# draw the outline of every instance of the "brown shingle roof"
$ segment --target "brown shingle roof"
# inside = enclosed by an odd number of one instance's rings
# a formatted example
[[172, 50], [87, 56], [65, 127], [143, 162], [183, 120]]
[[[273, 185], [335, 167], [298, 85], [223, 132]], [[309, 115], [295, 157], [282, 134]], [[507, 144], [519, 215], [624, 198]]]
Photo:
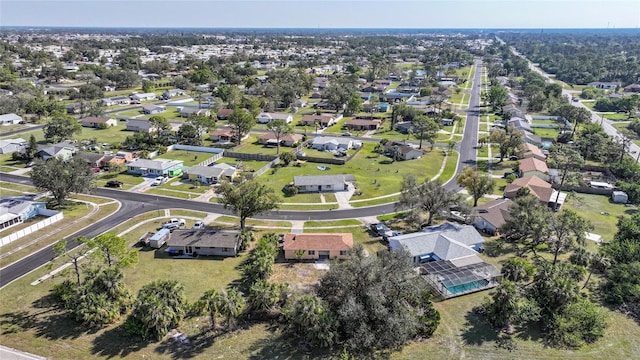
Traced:
[[536, 176], [530, 176], [532, 177], [519, 178], [515, 180], [510, 184], [505, 187], [505, 197], [510, 198], [515, 197], [519, 189], [524, 187], [529, 188], [532, 194], [542, 201], [548, 202], [551, 197], [553, 190], [550, 184]]
[[478, 216], [482, 218], [496, 228], [501, 227], [510, 216], [509, 207], [511, 205], [512, 201], [508, 199], [497, 199], [488, 203], [481, 205], [476, 208], [478, 212]]
[[285, 250], [350, 250], [353, 246], [353, 235], [350, 233], [286, 233], [284, 239], [283, 249]]
[[544, 173], [548, 173], [548, 168], [545, 162], [535, 158], [526, 158], [519, 161], [519, 166], [520, 170], [524, 173], [532, 171], [538, 171]]

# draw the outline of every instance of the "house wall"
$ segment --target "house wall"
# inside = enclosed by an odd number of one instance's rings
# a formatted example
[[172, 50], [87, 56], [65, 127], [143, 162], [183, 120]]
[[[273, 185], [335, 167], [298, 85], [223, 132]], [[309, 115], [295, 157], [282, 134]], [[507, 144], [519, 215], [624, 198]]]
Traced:
[[180, 252], [181, 250], [183, 254], [192, 254], [194, 253], [198, 255], [211, 256], [226, 256], [224, 257], [232, 256], [236, 256], [237, 252], [235, 248], [225, 248], [209, 247], [205, 247], [191, 246], [192, 253], [186, 253], [186, 246], [168, 246], [167, 250], [172, 250]]
[[497, 230], [493, 225], [489, 223], [485, 220], [481, 218], [478, 218], [473, 224], [476, 229], [486, 232], [490, 234], [494, 234]]
[[345, 186], [344, 183], [341, 182], [327, 185], [322, 185], [320, 190], [320, 185], [314, 185], [302, 186], [298, 187], [300, 193], [301, 192], [317, 192], [321, 191], [324, 192], [343, 191]]
[[[321, 250], [315, 249], [313, 255], [310, 255], [308, 250], [305, 251], [302, 257], [299, 258], [302, 260], [314, 260], [319, 258], [320, 251], [327, 251], [325, 250]], [[350, 257], [347, 254], [341, 255], [339, 250], [330, 250], [329, 255], [330, 259], [346, 259]], [[297, 260], [298, 258], [295, 253], [295, 250], [285, 250], [284, 253], [285, 259], [290, 260]]]

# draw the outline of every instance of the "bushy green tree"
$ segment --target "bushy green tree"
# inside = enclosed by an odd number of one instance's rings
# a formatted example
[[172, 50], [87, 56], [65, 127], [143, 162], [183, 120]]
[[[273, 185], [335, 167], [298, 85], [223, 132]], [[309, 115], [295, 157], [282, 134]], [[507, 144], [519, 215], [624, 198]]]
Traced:
[[185, 315], [186, 303], [183, 286], [175, 280], [158, 280], [143, 286], [140, 290], [136, 299], [133, 305], [133, 309], [124, 327], [133, 335], [141, 336], [144, 339], [150, 339], [159, 340], [172, 328], [177, 327]]

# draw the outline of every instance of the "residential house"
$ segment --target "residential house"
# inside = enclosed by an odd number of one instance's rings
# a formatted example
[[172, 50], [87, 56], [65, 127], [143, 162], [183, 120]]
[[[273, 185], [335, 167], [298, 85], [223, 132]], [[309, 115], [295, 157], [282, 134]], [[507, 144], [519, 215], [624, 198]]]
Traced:
[[318, 115], [309, 114], [303, 116], [300, 122], [300, 125], [307, 126], [315, 126], [317, 123], [321, 128], [325, 128], [331, 126], [341, 119], [342, 115], [337, 118], [330, 114], [326, 114]]
[[527, 143], [525, 143], [524, 146], [524, 151], [522, 154], [522, 158], [533, 158], [537, 159], [541, 161], [546, 161], [547, 156], [543, 153], [541, 149], [535, 145]]
[[395, 124], [395, 130], [399, 132], [404, 134], [408, 134], [411, 131], [413, 131], [413, 127], [412, 122], [408, 121], [404, 121], [406, 122], [399, 122]]
[[69, 114], [79, 114], [81, 111], [83, 106], [82, 103], [78, 102], [74, 103], [73, 103], [65, 105], [66, 112]]
[[533, 133], [533, 131], [529, 122], [525, 119], [518, 117], [513, 117], [507, 122], [507, 126], [512, 126], [517, 130], [519, 130], [525, 132]]
[[484, 239], [473, 226], [457, 224], [446, 222], [442, 224], [425, 228], [419, 232], [401, 235], [396, 236], [389, 238], [389, 249], [394, 250], [407, 249], [414, 263], [418, 264], [432, 261], [445, 260], [454, 260], [472, 256], [476, 256], [481, 249], [484, 242]]
[[158, 114], [166, 111], [166, 107], [164, 106], [151, 104], [147, 104], [142, 106], [142, 109], [143, 113], [147, 115]]
[[209, 166], [193, 166], [186, 170], [187, 177], [192, 181], [197, 181], [204, 185], [216, 184], [224, 180], [232, 182], [238, 173], [238, 169], [234, 166], [224, 163], [219, 163]]
[[118, 96], [116, 97], [105, 98], [101, 99], [101, 101], [103, 106], [123, 105], [130, 104], [132, 100], [128, 97], [124, 96]]
[[134, 100], [141, 101], [147, 101], [154, 100], [157, 98], [156, 94], [152, 93], [136, 93], [138, 94], [134, 94], [130, 97]]
[[116, 86], [114, 85], [105, 85], [103, 88], [105, 92], [111, 92], [116, 90]]
[[146, 176], [168, 176], [173, 177], [182, 175], [183, 171], [183, 160], [177, 160], [161, 159], [157, 158], [152, 160], [138, 158], [127, 164], [127, 172], [131, 174]]
[[189, 118], [187, 117], [196, 116], [204, 116], [208, 117], [211, 116], [211, 111], [207, 109], [201, 109], [193, 107], [182, 107], [179, 111], [180, 117]]
[[420, 265], [422, 276], [428, 284], [444, 298], [449, 298], [487, 289], [497, 286], [501, 273], [492, 265], [484, 262], [476, 255], [481, 251], [484, 240], [474, 227], [469, 225], [460, 225], [447, 222], [443, 224], [426, 228], [421, 232], [402, 235], [389, 238], [389, 246], [391, 250], [407, 250], [414, 263]]
[[331, 192], [347, 190], [351, 183], [355, 182], [353, 175], [339, 174], [333, 175], [308, 175], [294, 176], [294, 186], [296, 186], [301, 193], [306, 192]]
[[281, 120], [288, 124], [292, 122], [293, 118], [292, 114], [284, 113], [268, 113], [264, 112], [259, 114], [256, 118], [256, 122], [260, 124], [266, 124], [276, 120]]
[[101, 168], [109, 165], [109, 161], [113, 157], [111, 156], [107, 159], [104, 154], [89, 152], [80, 151], [75, 154], [75, 156], [86, 161], [88, 165], [92, 168]]
[[0, 115], [0, 125], [12, 125], [19, 124], [23, 122], [23, 118], [13, 113], [8, 113], [10, 114], [6, 114]]
[[350, 233], [286, 233], [284, 237], [283, 247], [285, 260], [316, 260], [345, 259], [349, 257], [349, 252], [354, 244], [353, 235]]
[[365, 131], [376, 130], [380, 128], [382, 124], [382, 121], [378, 119], [371, 120], [359, 119], [352, 119], [345, 122], [345, 127], [350, 130], [356, 130]]
[[385, 143], [385, 154], [394, 158], [398, 160], [407, 160], [418, 159], [424, 154], [423, 150], [412, 147], [412, 146], [393, 141]]
[[40, 145], [38, 147], [38, 151], [35, 155], [45, 161], [52, 157], [55, 157], [61, 160], [65, 161], [70, 159], [78, 151], [74, 143], [70, 141], [64, 141], [59, 143], [48, 146]]
[[[280, 146], [294, 147], [298, 145], [303, 139], [303, 135], [294, 133], [290, 134], [285, 134], [280, 137]], [[267, 132], [262, 135], [258, 138], [258, 142], [261, 144], [277, 146], [277, 140], [273, 132]]]
[[232, 142], [235, 136], [233, 130], [228, 128], [224, 128], [213, 131], [209, 135], [210, 142], [211, 141], [217, 143], [227, 143]]
[[143, 132], [148, 133], [155, 132], [158, 130], [156, 126], [149, 121], [144, 119], [129, 119], [126, 124], [126, 130], [130, 131], [139, 132]]
[[117, 120], [112, 118], [100, 117], [86, 117], [80, 120], [83, 127], [102, 128], [117, 126]]
[[374, 82], [375, 83], [380, 85], [387, 86], [387, 87], [392, 85], [392, 80], [388, 79], [375, 79]]
[[525, 118], [526, 112], [514, 104], [509, 104], [502, 107], [502, 112], [503, 114], [508, 113], [510, 113], [512, 118], [516, 118], [515, 117], [524, 119]]
[[49, 216], [57, 214], [59, 212], [46, 209], [46, 203], [44, 202], [33, 201], [26, 197], [2, 197], [0, 200], [0, 229], [5, 229], [24, 222], [38, 215]]
[[228, 116], [232, 114], [233, 113], [233, 109], [222, 109], [218, 111], [217, 115], [218, 119], [222, 120], [226, 120]]
[[548, 174], [549, 170], [545, 162], [534, 157], [519, 159], [519, 177], [528, 177], [536, 175], [545, 181], [550, 179]]
[[351, 149], [354, 145], [353, 139], [346, 137], [338, 137], [320, 136], [311, 140], [311, 148], [322, 151], [332, 151], [340, 149], [347, 150]]
[[504, 198], [496, 199], [488, 203], [480, 205], [476, 207], [477, 213], [473, 225], [480, 231], [482, 231], [491, 235], [495, 235], [500, 227], [510, 218], [509, 206], [513, 203], [510, 199]]
[[524, 132], [523, 139], [525, 143], [531, 144], [536, 146], [540, 146], [542, 143], [542, 138], [539, 136], [528, 132]]
[[620, 83], [616, 82], [592, 82], [588, 84], [589, 87], [593, 87], [598, 89], [611, 90], [616, 90], [620, 85]]
[[640, 84], [631, 84], [623, 88], [624, 92], [631, 92], [636, 93], [640, 92]]
[[162, 95], [165, 99], [167, 99], [172, 98], [178, 96], [182, 96], [186, 95], [186, 91], [182, 89], [168, 89], [170, 90], [165, 90]]
[[28, 145], [28, 141], [21, 138], [17, 138], [13, 139], [0, 140], [0, 154], [6, 154], [16, 152], [23, 152], [27, 149]]
[[529, 193], [537, 198], [542, 202], [553, 208], [557, 200], [558, 204], [557, 209], [559, 209], [566, 200], [567, 194], [553, 189], [551, 184], [535, 175], [528, 177], [515, 179], [511, 184], [507, 184], [505, 188], [504, 197], [512, 199], [517, 197], [522, 188], [527, 188]]
[[210, 228], [204, 228], [200, 229], [175, 229], [167, 241], [167, 247], [165, 251], [170, 254], [177, 255], [190, 255], [194, 257], [201, 256], [220, 256], [227, 257], [236, 256], [239, 251], [239, 236], [240, 232], [236, 230], [221, 230]]

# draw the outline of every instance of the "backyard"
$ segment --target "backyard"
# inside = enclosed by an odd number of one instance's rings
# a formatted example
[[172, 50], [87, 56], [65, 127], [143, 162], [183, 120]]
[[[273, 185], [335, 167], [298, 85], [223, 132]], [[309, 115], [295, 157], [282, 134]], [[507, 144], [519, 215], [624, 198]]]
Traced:
[[[441, 168], [444, 157], [441, 150], [427, 151], [423, 157], [419, 159], [403, 161], [392, 161], [386, 156], [373, 152], [374, 143], [365, 142], [361, 151], [345, 165], [327, 165], [320, 171], [321, 164], [302, 162], [300, 166], [279, 167], [274, 171], [268, 172], [261, 176], [265, 178], [266, 184], [278, 194], [282, 194], [283, 187], [293, 181], [293, 177], [297, 175], [315, 175], [352, 174], [356, 179], [360, 194], [355, 194], [353, 199], [365, 199], [400, 192], [402, 177], [408, 174], [414, 174], [420, 181], [435, 176]], [[292, 197], [284, 197], [284, 202], [291, 203], [297, 202], [312, 202], [319, 203], [319, 196], [315, 194], [299, 194]], [[308, 201], [312, 199], [316, 201]]]

